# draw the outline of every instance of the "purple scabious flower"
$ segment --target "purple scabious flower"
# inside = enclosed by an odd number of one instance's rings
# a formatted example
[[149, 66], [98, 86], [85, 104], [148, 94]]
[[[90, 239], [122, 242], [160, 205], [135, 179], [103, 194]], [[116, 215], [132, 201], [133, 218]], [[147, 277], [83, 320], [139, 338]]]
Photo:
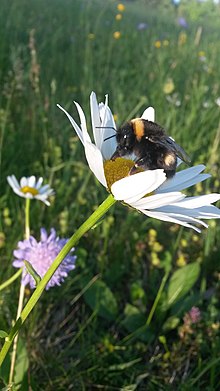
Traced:
[[140, 22], [137, 26], [137, 30], [141, 31], [147, 29], [148, 25], [148, 24], [144, 22]]
[[177, 21], [179, 26], [183, 27], [184, 28], [188, 28], [188, 24], [185, 18], [183, 17], [179, 17]]
[[[57, 236], [54, 228], [51, 229], [49, 237], [44, 227], [40, 229], [41, 235], [39, 242], [32, 236], [25, 240], [18, 242], [18, 247], [13, 253], [16, 259], [14, 259], [13, 264], [14, 267], [19, 268], [24, 267], [24, 259], [29, 262], [40, 277], [43, 277], [56, 257], [60, 251], [64, 246], [69, 239], [61, 239]], [[56, 285], [60, 285], [68, 275], [69, 272], [75, 268], [75, 264], [76, 256], [72, 255], [74, 247], [70, 252], [64, 259], [56, 271], [51, 279], [48, 283], [46, 287], [47, 291], [51, 287]], [[35, 279], [26, 271], [26, 268], [24, 268], [22, 278], [22, 284], [26, 286], [29, 284], [32, 289], [36, 287]]]

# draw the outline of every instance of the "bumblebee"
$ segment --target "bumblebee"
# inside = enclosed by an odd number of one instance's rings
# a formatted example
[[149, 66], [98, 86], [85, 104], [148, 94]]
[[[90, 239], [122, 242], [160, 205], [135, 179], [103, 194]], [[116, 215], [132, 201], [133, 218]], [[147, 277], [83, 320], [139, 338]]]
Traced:
[[[173, 177], [176, 171], [177, 163], [177, 157], [178, 157], [189, 165], [190, 160], [185, 152], [173, 139], [166, 135], [165, 131], [159, 124], [140, 118], [136, 118], [126, 123], [116, 130], [116, 136], [117, 146], [116, 150], [110, 160], [114, 160], [118, 157], [135, 154], [136, 158], [135, 163], [129, 174], [133, 174], [137, 172], [139, 168], [146, 170], [163, 169], [166, 174], [167, 178]], [[108, 138], [114, 137], [112, 136]]]

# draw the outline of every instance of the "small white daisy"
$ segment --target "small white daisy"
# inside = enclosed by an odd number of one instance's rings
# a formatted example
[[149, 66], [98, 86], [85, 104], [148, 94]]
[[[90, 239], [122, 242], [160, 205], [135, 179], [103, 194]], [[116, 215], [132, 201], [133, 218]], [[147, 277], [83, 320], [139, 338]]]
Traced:
[[14, 175], [6, 177], [9, 184], [12, 188], [15, 193], [20, 196], [24, 198], [35, 199], [37, 199], [43, 202], [48, 206], [51, 204], [48, 200], [49, 196], [54, 194], [54, 190], [49, 187], [51, 186], [47, 185], [42, 186], [43, 180], [42, 176], [37, 180], [35, 176], [26, 177], [22, 177], [20, 181], [20, 185], [19, 183]]
[[[80, 117], [81, 127], [78, 126], [74, 119], [70, 116], [68, 112], [59, 105], [58, 106], [67, 116], [76, 132], [84, 147], [87, 161], [90, 168], [100, 183], [108, 189], [113, 195], [116, 200], [122, 201], [150, 217], [179, 224], [200, 231], [194, 224], [200, 224], [206, 227], [208, 226], [200, 219], [220, 218], [220, 210], [211, 204], [220, 199], [220, 194], [211, 194], [202, 196], [188, 197], [180, 191], [207, 179], [210, 175], [201, 173], [206, 166], [200, 165], [183, 170], [175, 174], [175, 176], [168, 180], [162, 169], [152, 170], [137, 173], [133, 175], [129, 175], [130, 169], [135, 164], [131, 160], [123, 158], [118, 158], [113, 161], [110, 160], [117, 147], [116, 138], [110, 136], [115, 134], [116, 127], [112, 113], [108, 105], [108, 97], [106, 96], [105, 103], [98, 104], [95, 93], [92, 92], [90, 98], [91, 119], [94, 139], [94, 143], [92, 142], [87, 130], [86, 119], [82, 109], [78, 103], [74, 102], [77, 108]], [[153, 108], [149, 107], [144, 112], [141, 118], [155, 122], [155, 112]]]

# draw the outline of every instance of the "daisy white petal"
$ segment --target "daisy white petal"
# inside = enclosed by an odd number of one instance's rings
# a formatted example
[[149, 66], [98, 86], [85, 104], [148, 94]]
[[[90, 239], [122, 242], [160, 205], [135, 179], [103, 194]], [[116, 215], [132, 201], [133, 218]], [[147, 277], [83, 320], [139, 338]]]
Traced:
[[[101, 103], [100, 105], [99, 103], [99, 113], [101, 120], [102, 125], [105, 125], [106, 123], [107, 108], [108, 106], [108, 94], [106, 94], [105, 97], [105, 101], [104, 106], [102, 102]], [[104, 109], [101, 114], [100, 106], [102, 106]]]
[[106, 179], [105, 177], [103, 163], [103, 158], [101, 152], [94, 144], [87, 142], [85, 142], [85, 152], [87, 161], [91, 170], [99, 181], [103, 186], [107, 187]]
[[96, 96], [92, 95], [90, 98], [91, 113], [92, 125], [93, 133], [96, 146], [102, 151], [102, 147], [105, 137], [106, 132], [110, 131], [107, 127], [106, 120], [108, 97], [106, 94], [105, 104], [102, 102], [98, 104], [97, 99], [96, 101]]
[[210, 205], [208, 206], [199, 208], [198, 215], [199, 213], [199, 218], [209, 219], [218, 218], [219, 220], [220, 216], [220, 212], [219, 208], [216, 207], [212, 205]]
[[149, 211], [143, 210], [142, 213], [143, 213], [149, 217], [155, 218], [164, 221], [174, 223], [184, 226], [188, 228], [192, 228], [193, 229], [199, 233], [201, 232], [201, 230], [194, 226], [186, 222], [182, 221], [179, 219], [173, 217], [164, 213], [155, 211]]
[[177, 206], [191, 209], [197, 208], [211, 204], [219, 200], [220, 198], [220, 194], [217, 194], [213, 193], [207, 195], [192, 197], [188, 197], [184, 200], [180, 202], [178, 202]]
[[143, 113], [141, 117], [143, 119], [153, 122], [155, 122], [155, 111], [153, 107], [148, 107]]
[[148, 193], [152, 192], [162, 184], [166, 180], [166, 176], [163, 170], [148, 170], [150, 171], [141, 172], [134, 175], [129, 176], [118, 181], [113, 184], [111, 188], [111, 191], [114, 196], [116, 200], [123, 200], [127, 203], [130, 204], [136, 201], [141, 198]]
[[83, 136], [84, 143], [85, 142], [91, 142], [91, 139], [88, 133], [87, 129], [85, 116], [83, 111], [80, 105], [76, 102], [74, 102], [77, 108], [79, 115], [81, 123], [81, 128]]
[[166, 193], [165, 197], [164, 194], [157, 194], [150, 196], [145, 197], [140, 199], [134, 203], [132, 203], [132, 206], [139, 209], [154, 209], [168, 204], [172, 204], [181, 200], [187, 197], [183, 194], [179, 192], [173, 192], [171, 193]]
[[36, 196], [35, 198], [43, 202], [45, 205], [50, 206], [51, 205], [49, 201], [44, 197], [40, 196]]
[[20, 180], [20, 186], [18, 187], [23, 187], [28, 186], [28, 178], [24, 177], [23, 176]]
[[202, 225], [203, 226], [206, 228], [208, 228], [208, 225], [206, 223], [199, 219], [192, 217], [189, 216], [189, 215], [173, 213], [174, 214], [169, 214], [169, 216], [176, 218], [179, 220], [186, 222], [191, 222]]
[[[168, 191], [180, 191], [184, 189], [186, 189], [198, 183], [200, 183], [207, 179], [208, 179], [212, 176], [209, 174], [198, 174], [198, 175], [190, 179], [185, 182], [181, 183], [180, 182], [175, 186], [168, 185], [167, 188], [164, 188], [163, 185], [156, 191], [159, 193], [165, 193]], [[178, 174], [177, 172], [176, 176]]]
[[61, 109], [66, 115], [71, 123], [77, 134], [79, 138], [83, 145], [84, 145], [83, 134], [82, 136], [82, 131], [75, 121], [74, 120], [70, 115], [63, 107], [58, 104], [57, 103], [57, 107]]
[[7, 176], [7, 180], [9, 184], [12, 188], [15, 192], [15, 189], [19, 189], [20, 187], [20, 186], [15, 176], [13, 175], [11, 176]]
[[101, 141], [99, 137], [100, 132], [101, 128], [101, 122], [100, 117], [99, 108], [97, 100], [96, 95], [93, 91], [90, 96], [90, 102], [91, 118], [93, 133], [96, 146], [100, 149], [101, 147]]
[[50, 186], [48, 185], [49, 184], [45, 185], [41, 187], [38, 189], [40, 194], [46, 193], [44, 192], [50, 191], [49, 188], [50, 190]]
[[[173, 178], [170, 179], [165, 182], [158, 190], [159, 193], [170, 191], [168, 192], [174, 191], [178, 191], [186, 188], [192, 185], [192, 184], [198, 183], [198, 175], [205, 169], [205, 165], [197, 165], [197, 166], [186, 169], [176, 173]], [[204, 174], [202, 175], [206, 175], [210, 176], [208, 174]], [[194, 183], [194, 179], [195, 180], [197, 181]], [[204, 178], [207, 179], [207, 177]]]
[[106, 160], [110, 159], [113, 154], [115, 151], [117, 146], [116, 137], [114, 137], [116, 134], [116, 127], [115, 122], [113, 116], [109, 107], [103, 104], [99, 104], [100, 115], [102, 120], [102, 124], [103, 128], [101, 129], [103, 133], [100, 133], [101, 137], [101, 151], [104, 158]]
[[35, 187], [36, 181], [36, 177], [34, 176], [30, 176], [32, 177], [29, 177], [27, 181], [27, 185], [30, 187]]
[[209, 205], [197, 208], [185, 208], [177, 205], [169, 205], [156, 209], [162, 212], [170, 214], [171, 213], [181, 214], [187, 216], [197, 218], [203, 218], [207, 219], [216, 218], [220, 218], [220, 210], [216, 207], [212, 205]]
[[40, 189], [43, 182], [43, 177], [40, 177], [37, 181], [36, 185], [36, 189]]

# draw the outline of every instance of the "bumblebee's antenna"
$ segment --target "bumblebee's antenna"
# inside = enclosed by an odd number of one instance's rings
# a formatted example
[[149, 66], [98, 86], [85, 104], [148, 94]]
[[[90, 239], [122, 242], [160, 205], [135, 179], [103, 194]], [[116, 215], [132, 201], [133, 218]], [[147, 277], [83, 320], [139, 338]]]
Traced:
[[112, 135], [104, 139], [104, 141], [108, 140], [114, 137], [116, 137], [115, 133], [114, 135]]
[[96, 128], [107, 129], [112, 129], [116, 132], [118, 131], [113, 127], [108, 127], [104, 126], [106, 127], [102, 126], [98, 127], [96, 125]]
[[[96, 128], [99, 128], [104, 129], [102, 128], [107, 129], [111, 129], [115, 131], [116, 132], [118, 131], [113, 127], [103, 127], [105, 126], [97, 127], [96, 125]], [[115, 135], [112, 135], [104, 139], [104, 141], [105, 141], [114, 137], [116, 137], [116, 133]]]

